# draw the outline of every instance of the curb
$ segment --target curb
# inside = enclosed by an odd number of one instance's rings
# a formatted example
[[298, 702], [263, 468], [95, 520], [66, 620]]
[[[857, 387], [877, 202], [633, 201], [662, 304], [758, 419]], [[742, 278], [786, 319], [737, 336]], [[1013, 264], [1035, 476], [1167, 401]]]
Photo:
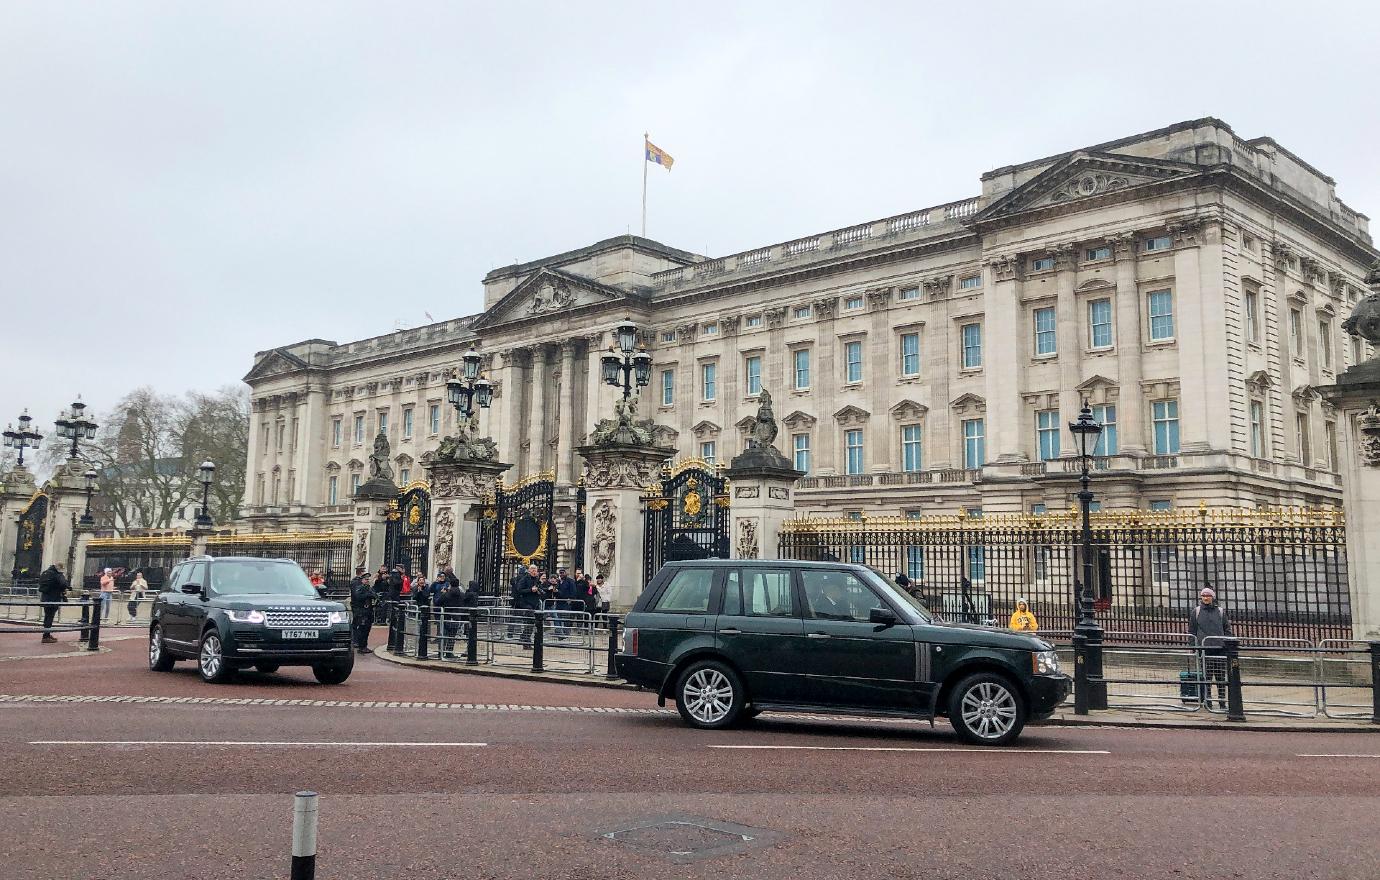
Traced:
[[567, 673], [549, 672], [536, 673], [526, 670], [488, 666], [469, 666], [464, 664], [430, 660], [422, 661], [393, 654], [384, 649], [375, 649], [372, 655], [385, 661], [409, 667], [426, 669], [456, 674], [464, 674], [536, 682], [540, 682], [636, 692], [644, 689], [619, 680]]
[[101, 645], [94, 653], [85, 648], [59, 653], [27, 655], [0, 656], [0, 662], [35, 660], [44, 660], [85, 656], [89, 657], [101, 654], [110, 653], [112, 649]]

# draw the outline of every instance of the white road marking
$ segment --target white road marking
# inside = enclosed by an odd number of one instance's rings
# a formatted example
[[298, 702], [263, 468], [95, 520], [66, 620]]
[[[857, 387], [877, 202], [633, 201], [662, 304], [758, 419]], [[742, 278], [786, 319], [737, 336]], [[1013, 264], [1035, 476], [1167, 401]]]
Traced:
[[1308, 758], [1351, 758], [1380, 759], [1380, 754], [1299, 754], [1295, 757]]
[[978, 752], [996, 754], [1012, 753], [1029, 754], [1108, 755], [1110, 751], [1102, 750], [1013, 749], [996, 749], [980, 747], [967, 748], [959, 747], [881, 747], [835, 746], [773, 745], [708, 745], [712, 749], [743, 750], [799, 750], [889, 752]]
[[[247, 746], [292, 747], [414, 747], [419, 744], [415, 741], [384, 742], [294, 741], [155, 741], [148, 740], [112, 741], [48, 740], [46, 741], [29, 741], [29, 745], [91, 745], [106, 746], [129, 745], [204, 746]], [[482, 742], [426, 742], [427, 746], [470, 747], [484, 747], [489, 744]]]

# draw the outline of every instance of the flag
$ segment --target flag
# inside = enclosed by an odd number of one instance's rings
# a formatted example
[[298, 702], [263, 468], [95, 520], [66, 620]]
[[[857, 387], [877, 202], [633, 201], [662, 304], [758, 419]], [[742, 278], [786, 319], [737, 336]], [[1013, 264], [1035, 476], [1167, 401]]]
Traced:
[[644, 137], [645, 151], [645, 161], [660, 165], [670, 171], [674, 160], [668, 153], [654, 145]]

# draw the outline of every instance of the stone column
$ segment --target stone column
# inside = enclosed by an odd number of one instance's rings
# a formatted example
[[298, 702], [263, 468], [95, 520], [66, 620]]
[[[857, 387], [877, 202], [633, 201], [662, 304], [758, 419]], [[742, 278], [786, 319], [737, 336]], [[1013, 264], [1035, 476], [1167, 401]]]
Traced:
[[1181, 450], [1186, 453], [1230, 448], [1230, 398], [1225, 389], [1227, 344], [1222, 316], [1225, 308], [1220, 275], [1204, 284], [1201, 276], [1205, 268], [1220, 268], [1220, 235], [1216, 237], [1216, 260], [1210, 255], [1203, 261], [1198, 247], [1200, 224], [1192, 222], [1175, 227], [1176, 249], [1173, 254], [1174, 284], [1172, 295], [1175, 313], [1174, 331], [1177, 342], [1180, 375], [1194, 380], [1181, 382], [1179, 393]]
[[749, 559], [780, 559], [779, 540], [783, 524], [793, 516], [795, 486], [804, 473], [793, 468], [788, 460], [774, 447], [752, 447], [734, 459], [726, 473], [731, 485], [730, 538], [732, 558]]
[[37, 490], [33, 476], [27, 467], [23, 468], [16, 467], [0, 479], [0, 584], [10, 584], [18, 538], [18, 516], [31, 501]]
[[1110, 240], [1116, 262], [1115, 339], [1118, 369], [1118, 442], [1120, 454], [1139, 457], [1146, 454], [1145, 419], [1149, 406], [1142, 398], [1143, 356], [1142, 305], [1137, 279], [1134, 236], [1127, 234]]
[[[1060, 245], [1053, 250], [1056, 268], [1056, 280], [1057, 356], [1060, 386], [1059, 398], [1060, 406], [1061, 435], [1067, 440], [1063, 425], [1075, 419], [1081, 407], [1081, 400], [1078, 387], [1083, 380], [1080, 370], [1084, 350], [1089, 340], [1080, 332], [1080, 318], [1075, 289], [1076, 278], [1075, 253], [1072, 245]], [[1069, 448], [1065, 454], [1072, 454], [1073, 450]]]
[[546, 385], [550, 382], [548, 351], [544, 345], [538, 345], [533, 349], [532, 362], [529, 378], [529, 389], [531, 396], [531, 405], [526, 416], [527, 438], [529, 445], [525, 459], [525, 472], [518, 476], [524, 477], [540, 473], [543, 469], [547, 437], [549, 433], [546, 421]]
[[581, 446], [578, 451], [587, 464], [586, 483], [586, 569], [596, 575], [602, 574], [611, 588], [607, 597], [613, 610], [626, 610], [635, 602], [644, 586], [643, 560], [646, 520], [641, 499], [645, 486], [658, 479], [662, 465], [675, 451], [647, 445], [607, 444]]
[[434, 569], [450, 564], [462, 583], [476, 576], [477, 524], [485, 496], [494, 496], [497, 478], [512, 465], [491, 461], [458, 461], [438, 462], [433, 459], [424, 462], [432, 495], [432, 528], [429, 551], [430, 567]]
[[[1022, 365], [1028, 360], [1030, 343], [1021, 319], [1021, 257], [1013, 255], [997, 258], [988, 264], [988, 287], [984, 299], [983, 336], [983, 365], [986, 406], [986, 450], [988, 460], [998, 465], [1019, 463], [1028, 460], [1025, 450], [1034, 432], [1033, 424], [1027, 427], [1021, 395]], [[996, 354], [998, 347], [1005, 349], [1000, 355]]]
[[560, 346], [560, 386], [559, 407], [557, 413], [558, 427], [555, 469], [557, 483], [564, 486], [572, 485], [575, 481], [574, 470], [575, 385], [576, 379], [574, 367], [575, 343], [573, 339], [562, 342]]

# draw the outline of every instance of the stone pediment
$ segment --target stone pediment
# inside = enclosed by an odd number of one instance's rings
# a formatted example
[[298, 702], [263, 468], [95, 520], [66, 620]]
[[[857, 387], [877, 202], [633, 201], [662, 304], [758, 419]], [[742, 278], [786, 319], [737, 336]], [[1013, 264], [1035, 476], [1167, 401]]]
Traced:
[[296, 372], [308, 368], [308, 364], [303, 360], [281, 349], [275, 349], [270, 351], [254, 365], [252, 369], [243, 377], [243, 381], [250, 384], [269, 377]]
[[657, 424], [651, 430], [654, 446], [676, 449], [680, 432], [666, 425]]
[[928, 407], [909, 399], [905, 399], [892, 406], [889, 410], [893, 417], [899, 420], [915, 420], [923, 418], [928, 411]]
[[956, 409], [962, 409], [972, 407], [985, 408], [985, 399], [978, 395], [971, 393], [966, 393], [954, 399], [950, 404], [951, 408]]
[[508, 323], [562, 313], [587, 306], [621, 302], [626, 296], [623, 291], [579, 275], [550, 267], [545, 267], [536, 271], [501, 299], [471, 326], [475, 330], [486, 329]]
[[1274, 384], [1266, 370], [1257, 370], [1250, 375], [1246, 380], [1246, 384], [1250, 387], [1260, 390], [1266, 389], [1270, 387]]
[[705, 420], [696, 424], [692, 429], [692, 433], [699, 439], [713, 438], [718, 436], [722, 428], [711, 421]]
[[854, 426], [862, 424], [870, 418], [870, 413], [856, 406], [848, 405], [834, 413], [834, 418], [841, 426]]
[[1088, 293], [1103, 290], [1114, 290], [1116, 285], [1102, 278], [1092, 278], [1075, 288], [1077, 293]]
[[756, 419], [750, 416], [746, 416], [735, 423], [735, 427], [741, 432], [749, 432], [756, 426]]
[[1116, 382], [1104, 376], [1096, 374], [1076, 386], [1077, 390], [1084, 392], [1099, 388], [1114, 387], [1118, 387]]
[[785, 426], [794, 430], [800, 430], [812, 428], [817, 423], [817, 419], [813, 416], [798, 410], [792, 412], [781, 420]]
[[975, 223], [1044, 208], [1057, 207], [1087, 199], [1104, 196], [1199, 173], [1200, 167], [1188, 163], [1096, 152], [1078, 151], [1057, 162], [1034, 178], [994, 202], [976, 216]]

